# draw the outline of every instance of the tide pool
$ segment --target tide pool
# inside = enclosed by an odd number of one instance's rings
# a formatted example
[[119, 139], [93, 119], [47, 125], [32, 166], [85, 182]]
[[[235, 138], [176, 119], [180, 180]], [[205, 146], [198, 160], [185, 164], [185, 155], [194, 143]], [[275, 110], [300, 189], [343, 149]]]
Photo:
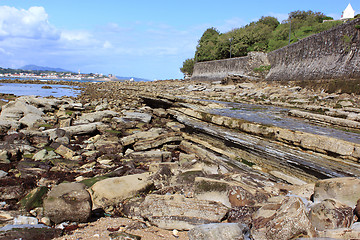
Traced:
[[[17, 96], [32, 95], [43, 97], [54, 96], [52, 97], [73, 96], [77, 96], [81, 91], [75, 86], [61, 85], [39, 84], [32, 84], [10, 83], [2, 83], [0, 80], [0, 93], [9, 94], [13, 94]], [[51, 89], [43, 88], [41, 87], [50, 85]]]

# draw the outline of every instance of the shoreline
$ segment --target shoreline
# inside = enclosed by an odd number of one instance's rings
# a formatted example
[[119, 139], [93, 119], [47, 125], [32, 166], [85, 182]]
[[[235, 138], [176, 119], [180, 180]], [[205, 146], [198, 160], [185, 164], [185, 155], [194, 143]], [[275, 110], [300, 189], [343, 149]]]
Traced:
[[[234, 229], [234, 238], [248, 232], [255, 239], [262, 239], [276, 229], [275, 240], [282, 234], [286, 235], [283, 239], [297, 238], [299, 231], [307, 236], [334, 237], [334, 232], [313, 227], [328, 224], [329, 220], [336, 225], [334, 229], [354, 239], [359, 239], [360, 231], [350, 227], [355, 221], [353, 210], [357, 200], [347, 201], [342, 198], [349, 187], [360, 186], [360, 151], [360, 144], [322, 136], [318, 133], [311, 134], [244, 120], [211, 112], [216, 108], [240, 113], [240, 105], [226, 106], [230, 102], [243, 102], [253, 111], [261, 111], [259, 105], [279, 106], [304, 112], [316, 111], [316, 121], [310, 124], [323, 124], [335, 128], [340, 127], [324, 121], [318, 115], [332, 114], [333, 118], [341, 119], [340, 124], [351, 118], [360, 122], [360, 96], [344, 94], [329, 94], [298, 87], [265, 82], [245, 82], [234, 85], [225, 85], [176, 80], [151, 82], [86, 82], [66, 84], [79, 86], [82, 90], [77, 97], [41, 98], [0, 94], [0, 98], [7, 98], [13, 101], [2, 104], [0, 116], [0, 173], [5, 174], [0, 179], [0, 216], [6, 216], [6, 220], [0, 219], [0, 226], [10, 227], [21, 219], [25, 223], [31, 223], [40, 229], [36, 234], [44, 234], [59, 239], [93, 239], [124, 236], [149, 240], [164, 237], [168, 239], [195, 240], [205, 226], [222, 235], [222, 229]], [[341, 211], [346, 221], [330, 218], [317, 220], [316, 204], [323, 204], [328, 210], [328, 189], [338, 203], [336, 211]], [[35, 233], [25, 229], [0, 231], [0, 236], [15, 236], [20, 239]], [[272, 217], [264, 219], [270, 208]], [[306, 118], [296, 117], [300, 121], [309, 122]], [[284, 114], [284, 118], [295, 118]]]

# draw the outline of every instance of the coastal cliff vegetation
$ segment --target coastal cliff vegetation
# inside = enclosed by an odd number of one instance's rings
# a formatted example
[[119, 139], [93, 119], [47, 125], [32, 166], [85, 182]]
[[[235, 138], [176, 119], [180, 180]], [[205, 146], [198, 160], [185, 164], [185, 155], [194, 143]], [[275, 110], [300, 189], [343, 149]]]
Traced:
[[269, 52], [280, 48], [300, 40], [311, 35], [325, 31], [343, 23], [342, 21], [334, 21], [332, 17], [327, 16], [321, 12], [305, 11], [298, 10], [290, 13], [288, 18], [280, 23], [275, 17], [268, 16], [262, 17], [257, 21], [252, 22], [243, 27], [237, 28], [225, 33], [221, 33], [215, 28], [208, 28], [199, 40], [194, 57], [184, 60], [183, 67], [179, 69], [185, 74], [191, 75], [194, 63], [199, 62], [224, 59], [232, 57], [239, 57], [246, 56], [249, 52], [254, 51]]

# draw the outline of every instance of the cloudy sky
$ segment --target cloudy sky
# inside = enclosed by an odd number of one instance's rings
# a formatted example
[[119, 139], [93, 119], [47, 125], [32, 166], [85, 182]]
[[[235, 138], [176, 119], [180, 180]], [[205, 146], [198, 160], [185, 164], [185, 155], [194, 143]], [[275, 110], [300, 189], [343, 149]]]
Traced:
[[28, 64], [33, 64], [41, 66], [58, 67], [74, 71], [113, 74], [120, 76], [131, 76], [149, 79], [170, 79], [183, 77], [179, 69], [185, 59], [193, 57], [197, 42], [205, 30], [210, 27], [215, 27], [221, 32], [226, 32], [234, 28], [240, 27], [263, 16], [276, 16], [280, 21], [286, 18], [289, 12], [296, 10], [308, 10], [319, 11], [338, 19], [350, 1], [356, 13], [360, 13], [360, 1], [329, 0], [275, 1], [258, 1], [224, 0], [220, 1], [200, 0], [183, 0], [179, 1], [163, 0], [101, 0], [0, 0], [0, 67], [18, 68]]

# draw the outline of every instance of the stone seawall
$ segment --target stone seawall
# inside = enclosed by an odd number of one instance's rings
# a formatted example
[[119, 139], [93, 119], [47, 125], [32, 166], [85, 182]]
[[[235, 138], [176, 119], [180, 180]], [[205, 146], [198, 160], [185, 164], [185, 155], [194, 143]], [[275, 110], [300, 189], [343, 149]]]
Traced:
[[344, 24], [324, 32], [310, 36], [295, 43], [274, 51], [267, 54], [264, 53], [252, 52], [245, 57], [195, 63], [194, 72], [191, 79], [201, 81], [214, 81], [223, 79], [230, 75], [234, 75], [250, 77], [259, 77], [258, 73], [254, 72], [254, 68], [271, 65], [271, 71], [266, 75], [266, 80], [276, 81], [283, 80], [310, 80], [333, 79], [360, 79], [360, 29], [356, 28], [360, 23], [360, 18]]
[[196, 63], [195, 65], [193, 74], [191, 78], [192, 80], [205, 81], [212, 81], [221, 80], [229, 75], [235, 75], [255, 77], [259, 76], [252, 70], [263, 65], [269, 65], [267, 57], [265, 53], [256, 52], [252, 52], [247, 55], [249, 56], [235, 58], [212, 61], [202, 62]]
[[360, 18], [352, 21], [318, 34], [308, 37], [286, 47], [268, 53], [268, 58], [272, 67], [265, 80], [309, 80], [332, 79], [360, 79], [360, 30], [354, 26], [360, 25]]

